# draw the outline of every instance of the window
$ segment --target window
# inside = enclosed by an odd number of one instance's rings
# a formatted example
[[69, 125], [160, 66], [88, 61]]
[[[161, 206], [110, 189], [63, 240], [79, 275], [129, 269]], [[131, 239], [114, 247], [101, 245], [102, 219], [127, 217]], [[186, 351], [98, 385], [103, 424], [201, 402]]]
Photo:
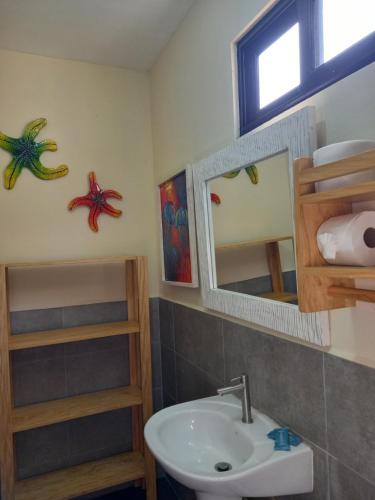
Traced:
[[256, 25], [237, 42], [239, 104], [240, 108], [240, 131], [241, 135], [255, 128], [283, 111], [370, 63], [375, 61], [375, 0], [280, 0]]
[[[299, 37], [299, 25], [297, 23], [259, 55], [258, 60], [259, 82], [259, 106], [261, 110], [264, 107], [300, 84], [300, 60]], [[284, 71], [285, 67], [288, 67], [288, 71]]]

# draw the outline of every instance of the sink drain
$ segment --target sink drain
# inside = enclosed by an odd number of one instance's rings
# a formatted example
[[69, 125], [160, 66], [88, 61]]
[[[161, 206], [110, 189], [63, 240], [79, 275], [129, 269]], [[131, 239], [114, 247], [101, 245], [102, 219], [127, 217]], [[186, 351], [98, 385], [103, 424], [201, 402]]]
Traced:
[[228, 471], [232, 469], [232, 465], [230, 463], [226, 462], [218, 462], [214, 467], [216, 471], [220, 472], [224, 472]]

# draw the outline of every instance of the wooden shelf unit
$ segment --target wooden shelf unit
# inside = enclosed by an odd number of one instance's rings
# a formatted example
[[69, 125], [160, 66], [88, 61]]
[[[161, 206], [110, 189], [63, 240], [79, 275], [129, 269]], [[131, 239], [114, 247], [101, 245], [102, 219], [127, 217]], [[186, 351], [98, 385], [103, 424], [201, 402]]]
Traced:
[[[152, 391], [147, 259], [143, 257], [117, 257], [102, 259], [13, 264], [0, 264], [0, 464], [1, 494], [3, 500], [59, 500], [70, 499], [130, 481], [144, 480], [147, 490], [147, 500], [156, 500], [156, 485], [154, 460], [144, 441], [143, 432], [144, 425], [152, 414]], [[15, 335], [11, 335], [8, 302], [8, 271], [15, 268], [31, 268], [113, 264], [124, 262], [128, 311], [128, 321], [91, 325]], [[129, 335], [130, 386], [112, 389], [14, 408], [11, 378], [11, 351], [100, 338], [125, 334]], [[22, 480], [16, 480], [14, 433], [127, 407], [132, 407], [132, 425], [133, 451]]]
[[357, 300], [375, 302], [375, 290], [356, 289], [354, 279], [375, 279], [375, 267], [336, 266], [328, 264], [320, 254], [316, 239], [317, 230], [323, 222], [333, 217], [352, 213], [352, 202], [375, 200], [375, 181], [364, 182], [336, 188], [325, 191], [315, 192], [315, 182], [331, 179], [368, 170], [375, 169], [375, 149], [315, 168], [311, 158], [302, 158], [295, 160], [294, 165], [296, 247], [297, 261], [298, 299], [299, 308], [303, 312], [314, 312], [355, 306]]

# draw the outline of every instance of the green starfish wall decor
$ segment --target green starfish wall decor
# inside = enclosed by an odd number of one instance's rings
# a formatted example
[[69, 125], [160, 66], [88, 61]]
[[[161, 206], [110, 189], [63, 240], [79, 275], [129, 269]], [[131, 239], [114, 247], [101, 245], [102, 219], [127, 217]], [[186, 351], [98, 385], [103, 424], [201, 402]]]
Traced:
[[[259, 180], [259, 174], [256, 165], [252, 164], [244, 168], [252, 183], [253, 184], [258, 184]], [[242, 169], [240, 169], [228, 173], [223, 175], [222, 177], [229, 179], [236, 178]]]
[[57, 145], [55, 141], [51, 140], [46, 140], [36, 143], [35, 138], [43, 127], [47, 124], [46, 118], [39, 118], [27, 124], [21, 137], [19, 138], [12, 138], [0, 132], [0, 147], [8, 152], [14, 157], [6, 168], [4, 174], [4, 185], [6, 189], [13, 189], [17, 179], [23, 168], [28, 168], [37, 178], [45, 180], [52, 180], [67, 175], [69, 168], [65, 165], [61, 165], [56, 168], [48, 168], [42, 165], [40, 161], [41, 154], [46, 151], [57, 151]]

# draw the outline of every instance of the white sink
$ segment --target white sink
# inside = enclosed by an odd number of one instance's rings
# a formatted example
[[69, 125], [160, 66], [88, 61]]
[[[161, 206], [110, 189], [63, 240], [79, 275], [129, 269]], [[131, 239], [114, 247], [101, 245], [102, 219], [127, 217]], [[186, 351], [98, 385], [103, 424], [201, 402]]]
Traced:
[[[313, 451], [303, 442], [289, 451], [274, 451], [274, 442], [267, 437], [268, 432], [279, 426], [276, 422], [254, 409], [252, 411], [254, 422], [250, 424], [242, 423], [242, 412], [240, 400], [232, 395], [211, 397], [169, 407], [155, 414], [145, 426], [145, 439], [151, 451], [167, 472], [179, 482], [196, 491], [198, 500], [239, 500], [243, 497], [266, 497], [311, 492], [313, 488]], [[231, 470], [219, 472], [214, 468], [219, 461], [231, 464]]]

